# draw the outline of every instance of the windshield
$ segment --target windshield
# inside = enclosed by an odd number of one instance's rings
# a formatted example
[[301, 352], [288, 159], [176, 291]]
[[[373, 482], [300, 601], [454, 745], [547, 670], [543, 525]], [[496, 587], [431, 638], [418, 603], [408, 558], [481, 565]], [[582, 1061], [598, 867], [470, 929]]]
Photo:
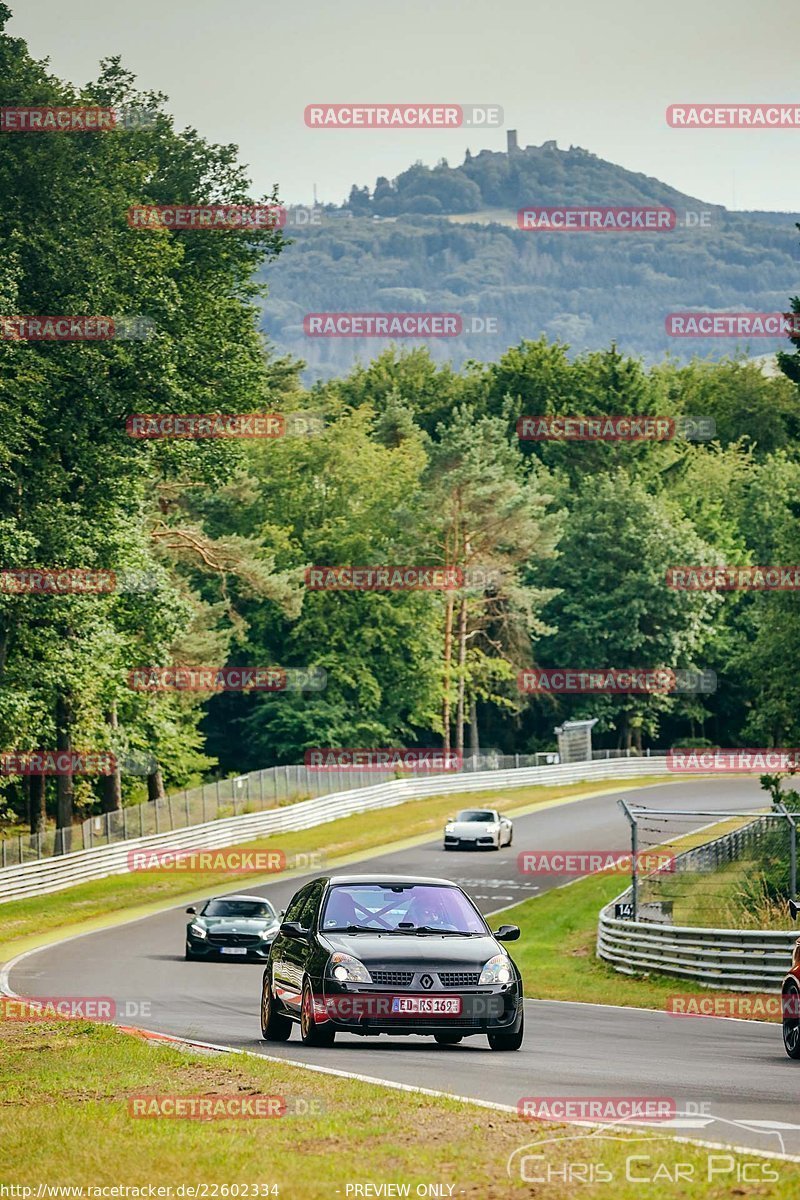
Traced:
[[202, 910], [202, 916], [213, 917], [227, 917], [251, 919], [256, 918], [271, 918], [275, 917], [275, 911], [268, 901], [224, 900], [210, 900]]
[[328, 894], [319, 928], [325, 932], [344, 931], [385, 931], [399, 933], [411, 933], [423, 929], [428, 932], [471, 934], [486, 934], [487, 927], [460, 889], [445, 885], [410, 884], [384, 885], [368, 884], [336, 885]]
[[495, 812], [484, 810], [464, 810], [457, 814], [456, 820], [460, 822], [474, 822], [491, 823], [495, 821]]

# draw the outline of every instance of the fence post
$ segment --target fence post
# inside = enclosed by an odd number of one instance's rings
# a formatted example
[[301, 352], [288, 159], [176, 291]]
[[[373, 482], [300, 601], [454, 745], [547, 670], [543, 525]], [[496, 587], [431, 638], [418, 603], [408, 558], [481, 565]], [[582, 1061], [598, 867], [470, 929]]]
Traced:
[[796, 899], [797, 877], [797, 866], [796, 821], [783, 802], [779, 802], [776, 806], [776, 810], [782, 813], [787, 820], [790, 826], [790, 899]]
[[264, 773], [263, 768], [259, 773], [259, 800], [260, 806], [263, 810], [264, 804]]
[[7, 864], [6, 860], [7, 856], [6, 845], [8, 840], [4, 838], [2, 842], [2, 865], [4, 869]]
[[18, 837], [18, 850], [19, 862], [21, 866], [23, 862], [22, 837], [21, 833]]
[[638, 864], [637, 860], [638, 846], [638, 827], [636, 818], [632, 813], [624, 800], [620, 799], [618, 803], [629, 822], [631, 830], [631, 889], [633, 916], [635, 922], [638, 918]]
[[111, 837], [110, 828], [110, 820], [111, 814], [108, 810], [105, 815], [106, 817], [106, 840], [107, 844], [110, 844]]
[[123, 821], [123, 840], [127, 840], [128, 836], [127, 825], [127, 808], [123, 807], [122, 811]]
[[205, 784], [203, 784], [201, 788], [202, 804], [202, 809], [203, 823], [206, 823], [207, 818], [206, 807], [206, 801]]
[[143, 835], [143, 815], [144, 805], [143, 803], [139, 805], [139, 834], [141, 838]]
[[188, 797], [188, 790], [184, 787], [184, 793], [186, 825], [187, 829], [191, 823], [191, 818], [189, 802]]

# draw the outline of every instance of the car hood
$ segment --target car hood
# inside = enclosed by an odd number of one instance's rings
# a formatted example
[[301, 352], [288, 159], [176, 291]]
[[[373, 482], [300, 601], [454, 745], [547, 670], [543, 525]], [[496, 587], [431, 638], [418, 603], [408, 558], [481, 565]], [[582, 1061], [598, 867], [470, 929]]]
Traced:
[[486, 962], [504, 948], [490, 936], [456, 937], [433, 934], [423, 935], [402, 935], [334, 934], [321, 934], [321, 942], [334, 952], [342, 951], [360, 960], [367, 968], [386, 969], [423, 969], [428, 968], [462, 970], [480, 970]]
[[278, 926], [277, 918], [244, 918], [222, 917], [200, 917], [195, 919], [211, 932], [218, 933], [259, 933], [273, 925]]
[[477, 836], [485, 835], [496, 827], [494, 822], [482, 822], [471, 821], [467, 822], [453, 822], [447, 824], [448, 831], [460, 837]]

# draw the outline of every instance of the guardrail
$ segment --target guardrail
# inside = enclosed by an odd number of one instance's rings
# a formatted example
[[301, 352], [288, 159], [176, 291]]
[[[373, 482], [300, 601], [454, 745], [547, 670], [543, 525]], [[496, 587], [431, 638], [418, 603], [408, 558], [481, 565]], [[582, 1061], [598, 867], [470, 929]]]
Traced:
[[[613, 916], [616, 904], [631, 901], [632, 889], [628, 888], [601, 910], [598, 922], [597, 955], [621, 973], [632, 974], [655, 972], [697, 982], [709, 988], [737, 991], [779, 992], [782, 979], [788, 970], [797, 933], [792, 931], [741, 930], [667, 925], [651, 921], [618, 919]], [[762, 822], [758, 821], [676, 856], [676, 866], [683, 863], [713, 870], [713, 864], [730, 861], [728, 840], [738, 845], [756, 835]]]
[[344, 791], [278, 808], [219, 819], [187, 828], [41, 859], [0, 870], [0, 903], [22, 897], [53, 892], [78, 883], [128, 872], [128, 855], [135, 849], [218, 849], [275, 833], [301, 830], [364, 811], [396, 806], [407, 800], [437, 795], [506, 790], [532, 784], [543, 785], [625, 778], [642, 775], [668, 775], [666, 757], [650, 757], [468, 773], [399, 780]]
[[[200, 825], [209, 821], [285, 805], [291, 802], [392, 781], [399, 777], [393, 770], [314, 768], [303, 765], [286, 765], [262, 769], [171, 793], [157, 800], [129, 804], [119, 809], [91, 816], [80, 823], [63, 829], [49, 829], [0, 839], [0, 868], [58, 855]], [[464, 758], [460, 771], [471, 772], [526, 768], [559, 764], [559, 754], [551, 751], [522, 755], [503, 755], [490, 751]], [[593, 752], [593, 760], [633, 756], [630, 751], [605, 750]]]

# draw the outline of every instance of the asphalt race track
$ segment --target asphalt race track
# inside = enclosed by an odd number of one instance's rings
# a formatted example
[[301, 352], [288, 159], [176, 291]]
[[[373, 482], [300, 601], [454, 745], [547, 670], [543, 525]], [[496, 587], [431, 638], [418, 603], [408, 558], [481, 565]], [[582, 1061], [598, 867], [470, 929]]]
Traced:
[[[659, 1012], [566, 1003], [530, 1000], [526, 1004], [526, 1039], [519, 1053], [492, 1053], [481, 1036], [449, 1049], [416, 1037], [366, 1039], [340, 1034], [333, 1049], [304, 1048], [296, 1030], [287, 1044], [268, 1044], [261, 1040], [259, 1022], [260, 964], [186, 962], [183, 958], [185, 915], [181, 907], [120, 927], [86, 935], [23, 957], [9, 973], [10, 987], [20, 996], [102, 996], [116, 999], [121, 1021], [166, 1033], [393, 1081], [513, 1106], [528, 1096], [651, 1096], [675, 1098], [679, 1112], [697, 1113], [674, 1122], [676, 1133], [705, 1140], [800, 1155], [800, 1123], [796, 1107], [800, 1065], [785, 1057], [779, 1026], [712, 1018], [682, 1018]], [[441, 840], [363, 860], [363, 870], [448, 877], [459, 882], [488, 914], [566, 881], [558, 877], [526, 877], [517, 873], [517, 854], [524, 849], [624, 849], [628, 844], [628, 826], [612, 794], [515, 818], [514, 845], [499, 852], [443, 852]], [[754, 778], [688, 781], [625, 793], [626, 799], [654, 807], [744, 809], [764, 805], [764, 795]], [[261, 892], [282, 909], [303, 880], [294, 878], [255, 889], [242, 885], [235, 890]]]

